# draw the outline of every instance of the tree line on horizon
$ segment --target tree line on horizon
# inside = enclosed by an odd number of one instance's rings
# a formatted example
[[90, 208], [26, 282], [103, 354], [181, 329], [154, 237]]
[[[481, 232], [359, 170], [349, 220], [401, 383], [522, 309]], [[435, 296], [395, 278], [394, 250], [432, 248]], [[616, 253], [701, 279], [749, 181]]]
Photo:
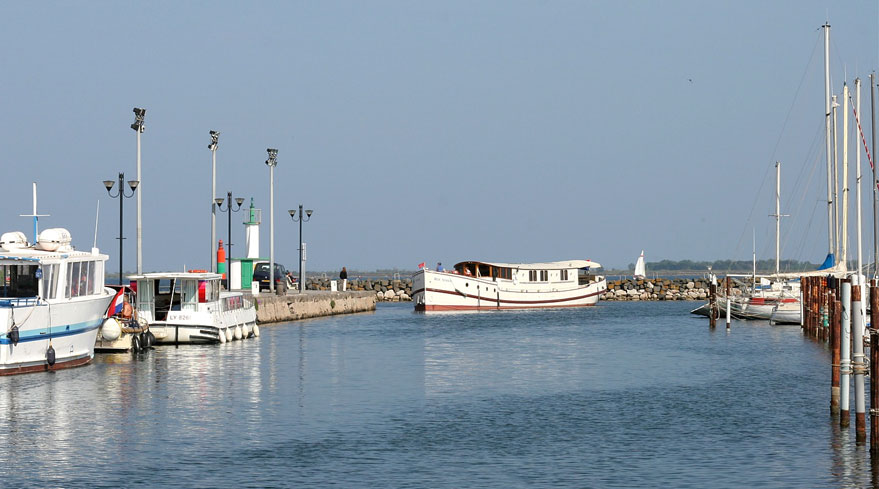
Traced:
[[[754, 264], [752, 260], [730, 260], [703, 261], [683, 260], [663, 260], [655, 262], [646, 262], [646, 269], [653, 272], [672, 271], [677, 272], [686, 271], [705, 272], [710, 266], [712, 271], [719, 272], [752, 272]], [[805, 261], [787, 259], [779, 261], [779, 269], [783, 272], [797, 272], [815, 270], [821, 265]], [[775, 259], [761, 259], [756, 262], [757, 273], [771, 273], [775, 271]], [[634, 271], [635, 263], [628, 263], [628, 271]]]

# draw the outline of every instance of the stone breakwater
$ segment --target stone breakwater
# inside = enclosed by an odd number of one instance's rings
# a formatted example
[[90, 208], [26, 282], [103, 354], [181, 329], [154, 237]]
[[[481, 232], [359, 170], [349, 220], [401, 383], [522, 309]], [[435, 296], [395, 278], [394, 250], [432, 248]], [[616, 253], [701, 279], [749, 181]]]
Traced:
[[[403, 278], [401, 279], [349, 279], [347, 285], [347, 290], [351, 291], [370, 292], [374, 293], [377, 301], [412, 301], [412, 278]], [[306, 283], [308, 290], [314, 290], [327, 291], [331, 290], [331, 286], [330, 279], [316, 278], [309, 278]], [[341, 280], [336, 279], [337, 287], [341, 288]]]
[[[709, 281], [702, 279], [657, 279], [636, 280], [632, 279], [612, 280], [607, 280], [607, 291], [601, 296], [601, 300], [613, 301], [666, 300], [707, 300], [709, 292]], [[730, 291], [732, 295], [738, 295], [743, 292], [733, 285]], [[719, 283], [718, 290], [724, 286]]]
[[281, 296], [264, 293], [251, 298], [255, 303], [257, 315], [257, 322], [261, 324], [335, 315], [360, 312], [374, 311], [376, 306], [376, 295], [369, 292], [309, 292], [302, 294], [291, 292], [285, 296]]

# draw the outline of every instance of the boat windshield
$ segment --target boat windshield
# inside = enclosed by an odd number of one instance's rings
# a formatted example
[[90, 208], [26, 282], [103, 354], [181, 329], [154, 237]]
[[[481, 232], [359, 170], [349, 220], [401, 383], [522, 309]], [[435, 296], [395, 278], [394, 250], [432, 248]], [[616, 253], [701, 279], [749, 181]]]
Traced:
[[37, 265], [17, 265], [4, 264], [0, 266], [0, 297], [7, 298], [13, 298], [36, 297], [38, 294], [38, 283], [37, 272], [39, 268]]

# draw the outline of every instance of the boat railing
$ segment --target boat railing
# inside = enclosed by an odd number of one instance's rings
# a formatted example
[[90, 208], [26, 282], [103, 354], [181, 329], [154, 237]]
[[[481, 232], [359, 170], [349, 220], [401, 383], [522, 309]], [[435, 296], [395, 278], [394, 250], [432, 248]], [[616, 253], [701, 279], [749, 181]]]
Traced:
[[25, 307], [34, 306], [39, 303], [39, 297], [25, 297], [23, 298], [10, 298], [0, 299], [0, 307], [10, 308], [19, 307]]

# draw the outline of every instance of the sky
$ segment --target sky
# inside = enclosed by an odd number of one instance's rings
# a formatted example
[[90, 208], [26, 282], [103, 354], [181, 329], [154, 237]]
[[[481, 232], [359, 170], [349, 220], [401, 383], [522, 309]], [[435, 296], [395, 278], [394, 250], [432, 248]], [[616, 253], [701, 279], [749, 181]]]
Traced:
[[[278, 148], [274, 195], [275, 260], [296, 270], [298, 227], [286, 212], [302, 204], [315, 212], [303, 226], [308, 271], [414, 269], [420, 262], [452, 264], [464, 260], [516, 262], [592, 259], [609, 268], [627, 267], [644, 250], [648, 261], [750, 259], [754, 241], [759, 259], [774, 257], [774, 161], [782, 161], [783, 258], [821, 262], [827, 249], [822, 23], [831, 23], [831, 71], [835, 94], [858, 76], [865, 80], [879, 66], [879, 7], [875, 1], [528, 1], [331, 1], [5, 2], [0, 9], [0, 163], [3, 198], [0, 232], [20, 230], [30, 236], [31, 182], [38, 183], [40, 228], [67, 227], [78, 250], [92, 248], [97, 205], [101, 202], [96, 245], [110, 256], [110, 271], [118, 264], [119, 203], [108, 196], [101, 181], [137, 175], [133, 106], [146, 108], [146, 130], [142, 135], [143, 271], [210, 268], [211, 178], [210, 130], [221, 131], [217, 156], [217, 196], [243, 197], [263, 210], [261, 255], [269, 256], [270, 201], [266, 147]], [[124, 201], [125, 270], [135, 270], [136, 198]], [[233, 257], [244, 243], [243, 211], [232, 216]], [[228, 216], [217, 214], [217, 235], [225, 240]], [[862, 92], [862, 112], [870, 113], [867, 81]], [[873, 239], [867, 214], [864, 236]]]

